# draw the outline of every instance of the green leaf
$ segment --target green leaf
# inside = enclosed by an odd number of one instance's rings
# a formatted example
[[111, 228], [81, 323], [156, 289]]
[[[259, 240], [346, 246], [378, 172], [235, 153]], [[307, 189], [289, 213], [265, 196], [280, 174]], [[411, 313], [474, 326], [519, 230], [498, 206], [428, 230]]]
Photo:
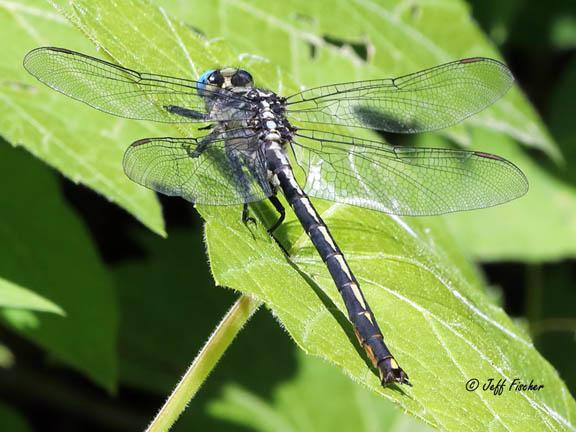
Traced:
[[30, 426], [25, 419], [19, 412], [12, 408], [4, 404], [0, 404], [0, 430], [4, 431], [15, 432], [31, 432], [32, 430]]
[[64, 311], [59, 306], [39, 295], [25, 288], [19, 286], [11, 282], [0, 277], [0, 307], [32, 310], [42, 312], [49, 312], [61, 315], [65, 315]]
[[[461, 240], [461, 245], [475, 258], [485, 261], [513, 260], [534, 262], [553, 261], [576, 256], [576, 148], [576, 125], [570, 108], [576, 97], [576, 61], [567, 68], [565, 76], [559, 81], [552, 98], [550, 114], [550, 124], [566, 162], [560, 167], [554, 166], [546, 161], [530, 157], [506, 136], [488, 131], [474, 131], [472, 137], [472, 148], [497, 154], [513, 161], [525, 172], [530, 184], [529, 192], [520, 199], [502, 206], [475, 212], [465, 212], [445, 216], [455, 237]], [[446, 146], [446, 142], [430, 135], [423, 135], [417, 141], [424, 146]]]
[[[307, 87], [342, 81], [398, 76], [459, 58], [481, 56], [500, 58], [499, 54], [471, 18], [468, 6], [462, 1], [412, 1], [394, 0], [383, 2], [364, 0], [342, 0], [327, 2], [300, 0], [273, 2], [265, 0], [217, 0], [209, 8], [202, 2], [154, 0], [212, 38], [223, 37], [239, 52], [268, 58], [274, 64], [280, 66]], [[499, 131], [547, 153], [553, 158], [560, 159], [560, 154], [544, 125], [521, 91], [516, 87], [495, 105], [465, 121], [463, 125]], [[443, 132], [464, 144], [469, 142], [466, 128], [460, 125]], [[352, 45], [359, 46], [367, 55], [367, 62], [352, 49]]]
[[529, 50], [533, 53], [548, 51], [551, 55], [555, 49], [568, 49], [576, 47], [576, 21], [574, 17], [574, 8], [572, 2], [563, 0], [548, 2], [528, 2], [520, 0], [514, 0], [503, 2], [496, 0], [469, 0], [475, 16], [479, 17], [483, 28], [490, 28], [489, 34], [497, 37], [502, 43], [506, 41], [506, 47], [510, 52], [520, 50]]
[[431, 432], [430, 428], [414, 420], [397, 410], [389, 401], [383, 400], [359, 385], [347, 379], [334, 368], [319, 360], [308, 356], [298, 355], [300, 367], [296, 378], [275, 387], [272, 403], [264, 400], [255, 394], [236, 385], [229, 385], [225, 387], [223, 395], [208, 406], [209, 412], [213, 416], [245, 426], [251, 430], [277, 432], [297, 431], [301, 432], [344, 431], [378, 431], [399, 432], [408, 430], [414, 432]]
[[554, 20], [551, 31], [551, 41], [553, 45], [561, 49], [574, 49], [576, 46], [576, 17], [572, 15], [567, 14], [565, 15], [561, 15]]
[[[201, 227], [196, 225], [190, 229], [175, 229], [166, 240], [147, 232], [135, 232], [134, 240], [145, 255], [143, 259], [124, 261], [115, 266], [114, 274], [118, 292], [121, 319], [119, 335], [119, 379], [123, 385], [165, 395], [173, 388], [228, 309], [238, 296], [236, 292], [215, 287], [205, 255]], [[231, 381], [245, 385], [262, 394], [267, 392], [274, 382], [290, 376], [295, 368], [293, 351], [297, 349], [285, 332], [276, 325], [267, 310], [261, 310], [254, 316], [237, 341], [228, 351], [173, 430], [209, 430], [226, 431], [236, 429], [204, 414], [204, 404], [219, 393], [223, 384]], [[240, 367], [248, 357], [251, 367]]]
[[88, 233], [61, 195], [58, 182], [51, 170], [20, 149], [15, 149], [0, 140], [0, 244], [0, 274], [2, 278], [52, 300], [67, 313], [65, 317], [14, 309], [3, 310], [4, 321], [20, 333], [42, 347], [55, 359], [77, 369], [99, 384], [109, 389], [114, 386], [116, 369], [116, 312], [115, 295], [111, 281], [99, 259]]
[[[322, 289], [306, 283], [263, 234], [255, 241], [243, 241], [245, 228], [223, 213], [215, 215], [202, 214], [208, 218], [207, 231], [211, 260], [218, 284], [230, 286], [252, 293], [267, 303], [295, 340], [306, 352], [326, 358], [342, 367], [350, 376], [398, 403], [405, 409], [440, 429], [453, 430], [476, 429], [489, 418], [501, 428], [517, 425], [524, 430], [544, 430], [548, 422], [553, 428], [573, 428], [576, 406], [556, 372], [537, 352], [528, 338], [480, 289], [479, 281], [465, 264], [438, 222], [407, 225], [405, 219], [388, 217], [335, 204], [325, 208], [321, 215], [329, 224], [358, 278], [395, 356], [409, 374], [415, 387], [404, 389], [404, 397], [391, 389], [383, 389], [351, 343], [353, 336], [346, 332], [342, 301], [322, 263], [293, 219], [288, 222], [288, 235], [296, 238], [291, 249], [292, 261]], [[463, 387], [470, 378], [486, 379], [490, 377], [511, 379], [517, 377], [547, 384], [550, 392], [525, 395], [510, 393], [503, 399], [489, 394], [467, 392]]]
[[550, 101], [550, 111], [549, 115], [551, 128], [560, 143], [562, 152], [565, 156], [566, 164], [559, 170], [555, 173], [571, 184], [573, 189], [576, 182], [576, 126], [573, 115], [572, 108], [576, 95], [576, 59], [566, 66], [564, 75], [558, 82]]
[[4, 368], [7, 369], [13, 366], [14, 364], [14, 355], [10, 349], [6, 346], [1, 343], [0, 344], [0, 368]]
[[[269, 4], [264, 0], [234, 0], [218, 1], [214, 7], [190, 7], [189, 1], [156, 1], [211, 37], [225, 37], [237, 51], [263, 56], [280, 65], [307, 87], [347, 80], [399, 75], [457, 58], [480, 55], [500, 58], [499, 54], [470, 18], [468, 8], [463, 1], [410, 2], [396, 1], [379, 2], [362, 1], [314, 2], [302, 0]], [[559, 169], [529, 160], [509, 137], [545, 151], [555, 159], [559, 159], [560, 152], [543, 123], [517, 87], [495, 105], [458, 126], [442, 133], [474, 149], [493, 152], [515, 161], [522, 161], [531, 184], [529, 195], [520, 202], [489, 210], [450, 216], [450, 224], [470, 255], [488, 261], [511, 259], [532, 261], [550, 260], [574, 256], [574, 228], [573, 211], [576, 195], [572, 186], [565, 184], [553, 174]], [[559, 21], [568, 21], [570, 16], [550, 17], [558, 11], [540, 3], [526, 5], [502, 4], [487, 6], [484, 0], [474, 10], [490, 9], [500, 21], [521, 12], [534, 25], [542, 25], [538, 17], [544, 16]], [[367, 63], [351, 48], [352, 43], [368, 52]], [[571, 141], [562, 146], [562, 153], [572, 154], [575, 147]], [[554, 197], [549, 206], [542, 206], [541, 201], [548, 196]], [[561, 90], [565, 100], [574, 100]], [[426, 134], [428, 140], [434, 140], [436, 135]], [[340, 49], [333, 42], [345, 43]], [[561, 230], [568, 223], [569, 230]], [[529, 227], [540, 227], [536, 232]]]
[[[240, 208], [198, 208], [206, 221], [206, 241], [216, 282], [243, 291], [264, 301], [303, 350], [336, 364], [351, 377], [437, 428], [448, 430], [477, 430], [489, 425], [495, 429], [534, 430], [575, 429], [576, 405], [555, 371], [537, 352], [529, 339], [483, 291], [480, 278], [455, 246], [439, 219], [417, 221], [339, 205], [316, 202], [360, 281], [393, 351], [410, 376], [415, 387], [401, 389], [383, 388], [361, 354], [345, 317], [341, 298], [321, 261], [293, 217], [289, 218], [280, 235], [292, 254], [289, 262], [266, 233], [262, 223], [251, 229], [240, 222]], [[205, 41], [184, 25], [143, 1], [83, 0], [69, 1], [59, 0], [60, 4], [72, 21], [113, 59], [122, 65], [150, 71], [195, 78], [201, 70], [217, 65], [242, 64], [252, 70], [258, 83], [288, 93], [296, 90], [280, 69], [254, 56], [236, 55], [221, 41]], [[546, 391], [534, 393], [511, 392], [496, 398], [488, 392], [467, 392], [464, 385], [470, 378], [491, 378], [516, 378], [545, 384]], [[513, 98], [506, 108], [530, 123], [521, 105], [517, 110]], [[332, 14], [348, 21], [356, 19], [349, 8], [344, 12], [334, 8]], [[363, 18], [367, 29], [380, 14], [364, 11]], [[330, 69], [331, 77], [349, 72], [335, 63]], [[388, 20], [379, 21], [382, 31], [388, 25], [397, 30]], [[257, 23], [241, 20], [243, 30]], [[265, 211], [263, 203], [256, 211]], [[459, 43], [471, 42], [462, 37]], [[245, 14], [230, 19], [246, 18]], [[169, 134], [176, 132], [164, 127]]]
[[152, 127], [99, 113], [50, 90], [27, 73], [22, 66], [22, 59], [28, 51], [41, 45], [55, 45], [95, 54], [95, 50], [90, 43], [82, 39], [76, 30], [43, 0], [23, 0], [18, 2], [0, 2], [0, 23], [3, 39], [11, 42], [3, 48], [3, 61], [0, 67], [0, 134], [8, 141], [15, 145], [22, 145], [36, 156], [57, 169], [74, 182], [85, 184], [124, 208], [155, 232], [164, 235], [164, 227], [160, 206], [153, 192], [140, 187], [129, 180], [120, 169], [124, 149], [134, 140], [153, 133]]
[[[555, 170], [544, 170], [542, 162], [531, 158], [506, 136], [486, 131], [475, 131], [473, 135], [474, 149], [494, 153], [513, 161], [526, 175], [530, 184], [528, 193], [522, 198], [500, 206], [473, 212], [463, 212], [446, 215], [445, 218], [454, 236], [469, 254], [482, 261], [523, 261], [534, 262], [551, 261], [576, 256], [576, 194], [573, 186], [565, 182], [555, 174]], [[419, 143], [425, 146], [446, 146], [446, 142], [428, 136], [419, 139]]]

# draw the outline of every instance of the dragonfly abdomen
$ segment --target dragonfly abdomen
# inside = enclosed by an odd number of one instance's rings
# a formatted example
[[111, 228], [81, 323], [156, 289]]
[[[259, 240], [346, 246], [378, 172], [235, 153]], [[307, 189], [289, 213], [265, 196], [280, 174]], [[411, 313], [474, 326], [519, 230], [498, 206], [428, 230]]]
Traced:
[[296, 180], [285, 151], [280, 143], [275, 141], [269, 141], [266, 146], [266, 159], [269, 169], [286, 198], [328, 269], [335, 284], [343, 299], [349, 318], [353, 325], [357, 337], [373, 364], [379, 371], [380, 379], [383, 384], [396, 382], [401, 383], [408, 383], [408, 378], [406, 374], [399, 366], [384, 343], [382, 334], [369, 306], [362, 293], [358, 283], [343, 254], [337, 245], [331, 233], [306, 194], [299, 185]]
[[382, 383], [408, 383], [407, 377], [388, 351], [377, 323], [353, 273], [325, 224], [295, 179], [284, 147], [289, 143], [299, 166], [308, 178], [308, 193], [314, 197], [400, 215], [431, 215], [494, 206], [522, 196], [528, 189], [527, 178], [514, 164], [497, 156], [477, 151], [404, 147], [394, 147], [384, 143], [327, 131], [332, 124], [401, 133], [430, 131], [454, 125], [491, 105], [512, 86], [514, 79], [509, 69], [497, 60], [478, 57], [458, 60], [399, 77], [332, 84], [308, 89], [287, 97], [280, 96], [270, 90], [254, 87], [254, 79], [248, 71], [236, 68], [210, 69], [197, 80], [141, 72], [62, 48], [46, 47], [33, 50], [24, 58], [24, 67], [41, 82], [62, 93], [102, 111], [121, 117], [167, 123], [211, 123], [198, 129], [211, 132], [184, 138], [162, 137], [138, 140], [126, 151], [123, 163], [126, 174], [135, 182], [167, 195], [177, 195], [197, 204], [220, 205], [244, 204], [243, 220], [248, 221], [246, 210], [249, 203], [269, 198], [281, 215], [271, 232], [284, 220], [284, 209], [274, 193], [281, 188], [326, 265], [343, 299], [359, 340], [379, 371]]

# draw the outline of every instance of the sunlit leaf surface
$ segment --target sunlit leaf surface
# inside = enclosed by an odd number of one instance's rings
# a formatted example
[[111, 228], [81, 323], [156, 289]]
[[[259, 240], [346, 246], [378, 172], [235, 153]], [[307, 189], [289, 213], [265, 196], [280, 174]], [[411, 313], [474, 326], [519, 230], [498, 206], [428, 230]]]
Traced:
[[55, 314], [64, 315], [62, 309], [52, 302], [44, 298], [25, 288], [19, 286], [7, 280], [0, 278], [0, 307], [8, 308], [34, 310], [35, 311], [57, 313]]
[[[338, 365], [345, 373], [429, 424], [443, 430], [476, 430], [488, 427], [497, 430], [574, 430], [576, 405], [555, 371], [536, 351], [528, 337], [484, 294], [481, 280], [460, 253], [439, 220], [411, 220], [340, 205], [316, 202], [356, 273], [393, 352], [409, 375], [415, 387], [382, 388], [355, 343], [344, 315], [342, 302], [325, 268], [297, 223], [290, 217], [279, 235], [292, 254], [289, 262], [274, 242], [266, 235], [262, 222], [251, 230], [240, 222], [240, 208], [198, 208], [207, 221], [206, 238], [212, 269], [217, 283], [254, 295], [265, 302], [302, 350]], [[350, 50], [343, 59], [338, 48], [330, 46], [326, 51], [333, 61], [329, 67], [316, 67], [317, 78], [304, 81], [302, 73], [274, 56], [286, 51], [280, 42], [267, 50], [274, 63], [230, 49], [222, 40], [207, 41], [164, 11], [142, 1], [63, 1], [54, 2], [101, 49], [99, 53], [125, 66], [194, 79], [205, 69], [220, 65], [241, 64], [250, 69], [259, 84], [288, 94], [297, 90], [297, 84], [338, 81], [382, 74], [379, 69], [368, 67], [366, 72], [355, 67]], [[393, 15], [371, 2], [357, 2], [351, 9], [348, 2], [340, 2], [324, 17], [382, 31], [379, 43], [388, 43], [391, 53], [401, 59], [410, 46], [414, 46], [414, 57], [429, 66], [449, 56], [425, 38], [403, 23], [408, 19], [420, 19], [420, 26], [426, 27], [427, 6], [412, 8], [399, 6]], [[289, 32], [285, 45], [291, 41], [303, 50], [290, 52], [293, 65], [310, 63], [308, 41], [324, 48], [326, 41], [315, 39], [310, 26], [331, 33], [321, 22], [307, 20], [308, 15], [318, 16], [314, 1], [301, 4], [301, 16], [282, 9], [282, 19], [247, 2], [222, 2], [215, 6], [225, 16], [239, 6], [246, 20], [234, 19], [234, 34], [239, 38], [250, 27]], [[555, 154], [555, 149], [518, 92], [474, 121], [478, 126], [501, 130]], [[485, 391], [467, 392], [464, 384], [473, 377], [484, 381], [489, 378], [541, 382], [546, 388], [539, 392], [508, 392], [498, 397]], [[451, 33], [445, 23], [434, 30], [459, 42], [460, 54], [491, 54], [485, 44], [473, 52], [468, 49], [476, 42], [468, 36]], [[468, 19], [459, 3], [453, 3], [451, 24], [463, 26]], [[153, 135], [193, 134], [194, 129], [157, 127]], [[396, 62], [387, 75], [397, 75], [401, 68], [418, 69], [418, 62]], [[298, 83], [290, 80], [281, 67], [288, 68]], [[523, 137], [519, 125], [528, 126], [530, 133]], [[294, 30], [294, 18], [301, 26]], [[272, 44], [275, 37], [265, 37]], [[462, 129], [454, 134], [466, 134]], [[260, 216], [264, 208], [257, 207]]]
[[[155, 0], [209, 37], [223, 37], [239, 52], [261, 56], [280, 66], [307, 87], [360, 79], [394, 77], [460, 58], [480, 56], [499, 58], [499, 54], [470, 17], [468, 7], [464, 1], [402, 1], [342, 0], [327, 2], [300, 0], [281, 2], [271, 2], [264, 0], [218, 0], [205, 7], [203, 2], [196, 2], [196, 8], [187, 0], [171, 1]], [[523, 94], [516, 88], [500, 102], [484, 112], [469, 119], [463, 124], [500, 131], [529, 145], [542, 149], [551, 156], [559, 157], [558, 150], [541, 121]], [[451, 137], [465, 143], [471, 140], [462, 125], [447, 131]]]
[[[292, 431], [307, 432], [329, 431], [334, 430], [365, 432], [374, 431], [400, 432], [404, 431], [419, 432], [432, 432], [431, 428], [403, 414], [389, 403], [384, 402], [372, 393], [342, 376], [336, 369], [313, 357], [300, 355], [298, 376], [288, 382], [282, 383], [275, 388], [272, 403], [259, 397], [245, 388], [234, 385], [227, 386], [221, 396], [209, 404], [209, 412], [214, 416], [262, 432], [288, 432]], [[319, 413], [331, 413], [328, 415], [319, 415]]]
[[[255, 54], [270, 59], [272, 64], [281, 66], [306, 87], [342, 81], [396, 76], [459, 58], [479, 55], [500, 58], [499, 54], [471, 17], [469, 7], [462, 1], [443, 0], [435, 1], [330, 1], [329, 12], [325, 3], [302, 0], [270, 3], [264, 0], [230, 0], [214, 1], [212, 7], [192, 7], [187, 0], [172, 1], [154, 0], [210, 37], [224, 37], [238, 52]], [[558, 169], [568, 173], [574, 170], [569, 167], [557, 166], [528, 158], [523, 152], [527, 146], [539, 148], [555, 159], [560, 153], [547, 129], [521, 92], [516, 88], [491, 108], [469, 119], [459, 126], [443, 132], [462, 145], [497, 154], [519, 163], [527, 175], [530, 185], [528, 195], [516, 202], [488, 210], [450, 216], [450, 225], [469, 255], [485, 261], [504, 259], [539, 261], [575, 256], [576, 232], [573, 228], [573, 210], [576, 206], [576, 192], [573, 186], [554, 176]], [[529, 22], [537, 22], [559, 11], [544, 4], [520, 4], [483, 1], [474, 2], [474, 12], [484, 8], [500, 20], [509, 13], [529, 7]], [[567, 14], [554, 16], [553, 37], [567, 37], [573, 21]], [[574, 139], [559, 133], [556, 138], [566, 159], [573, 160]], [[570, 91], [571, 85], [567, 84], [557, 92], [563, 96], [564, 103], [558, 104], [560, 110], [570, 105], [575, 96]], [[515, 28], [515, 32], [525, 36], [530, 47], [539, 33], [531, 30]], [[571, 110], [564, 110], [568, 125], [573, 124]], [[435, 141], [427, 133], [422, 145]]]
[[164, 228], [160, 207], [154, 194], [130, 181], [118, 168], [121, 164], [124, 149], [133, 141], [146, 134], [150, 134], [152, 126], [108, 116], [69, 100], [49, 89], [26, 72], [22, 66], [22, 60], [27, 52], [39, 46], [63, 46], [96, 55], [93, 45], [81, 37], [77, 30], [47, 2], [40, 0], [0, 1], [0, 21], [3, 37], [11, 43], [4, 44], [0, 69], [0, 135], [14, 145], [21, 145], [43, 161], [57, 169], [74, 182], [85, 184], [128, 211], [155, 232], [163, 234]]

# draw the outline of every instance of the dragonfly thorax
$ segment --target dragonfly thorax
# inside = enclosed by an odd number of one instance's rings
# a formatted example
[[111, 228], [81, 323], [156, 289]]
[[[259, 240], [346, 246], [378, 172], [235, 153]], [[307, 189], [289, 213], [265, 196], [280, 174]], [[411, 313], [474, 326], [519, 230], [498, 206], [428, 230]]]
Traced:
[[253, 89], [246, 96], [254, 101], [256, 107], [255, 114], [252, 120], [253, 127], [262, 132], [262, 138], [268, 141], [275, 141], [285, 143], [291, 139], [295, 129], [288, 121], [285, 114], [285, 100], [277, 95], [273, 92], [267, 90]]
[[[227, 122], [221, 122], [224, 130], [236, 129], [240, 127], [248, 128], [256, 132], [260, 132], [263, 140], [285, 142], [291, 138], [295, 129], [291, 126], [286, 118], [285, 98], [280, 97], [271, 91], [253, 87], [253, 79], [250, 73], [243, 69], [231, 68], [223, 68], [214, 70], [208, 70], [198, 78], [197, 87], [200, 94], [205, 98], [208, 111], [213, 118], [227, 118]], [[215, 89], [224, 95], [228, 93], [235, 96], [228, 97], [213, 97], [209, 92]]]
[[[247, 71], [235, 68], [208, 70], [197, 80], [140, 72], [63, 48], [47, 47], [33, 50], [24, 58], [24, 67], [41, 81], [58, 91], [103, 111], [122, 117], [168, 123], [209, 123], [192, 136], [147, 138], [136, 141], [126, 151], [123, 162], [125, 173], [137, 183], [167, 195], [178, 195], [194, 203], [210, 205], [244, 205], [243, 222], [249, 222], [248, 205], [268, 198], [280, 214], [278, 221], [267, 230], [271, 235], [284, 219], [285, 209], [274, 193], [280, 189], [324, 262], [341, 296], [359, 341], [378, 372], [382, 384], [409, 384], [408, 377], [391, 354], [367, 301], [342, 252], [308, 196], [393, 214], [410, 216], [429, 215], [494, 206], [523, 195], [529, 189], [526, 177], [514, 164], [497, 156], [481, 152], [457, 149], [398, 146], [329, 130], [330, 125], [374, 129], [395, 133], [427, 132], [454, 125], [492, 104], [510, 88], [514, 80], [508, 68], [497, 60], [478, 57], [458, 60], [399, 77], [330, 84], [303, 90], [284, 98], [271, 91], [254, 87], [253, 78]], [[302, 170], [300, 177], [292, 170], [295, 164]]]
[[270, 141], [287, 142], [295, 130], [286, 119], [286, 99], [269, 90], [253, 87], [253, 79], [249, 72], [242, 69], [232, 68], [222, 68], [224, 69], [209, 70], [202, 74], [197, 82], [198, 94], [204, 98], [209, 118], [227, 120], [219, 121], [221, 130], [249, 129], [260, 134], [260, 138]]
[[230, 111], [226, 115], [227, 120], [220, 122], [222, 130], [232, 130], [240, 128], [247, 129], [258, 134], [260, 138], [266, 141], [275, 141], [284, 143], [290, 140], [296, 129], [292, 126], [286, 117], [285, 99], [271, 91], [257, 88], [236, 88], [224, 90], [242, 98], [232, 98], [222, 103], [222, 99], [207, 99], [208, 110], [214, 118], [222, 117], [223, 112]]

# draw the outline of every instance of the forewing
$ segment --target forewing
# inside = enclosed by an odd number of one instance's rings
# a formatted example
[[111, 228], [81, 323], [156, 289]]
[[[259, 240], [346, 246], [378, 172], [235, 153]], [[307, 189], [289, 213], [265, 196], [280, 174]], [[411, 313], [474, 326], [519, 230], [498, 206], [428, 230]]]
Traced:
[[396, 133], [413, 133], [435, 130], [454, 125], [489, 106], [502, 96], [511, 86], [514, 80], [508, 68], [501, 62], [487, 58], [470, 58], [456, 61], [397, 78], [337, 84], [309, 89], [287, 98], [288, 114], [294, 123], [315, 123], [332, 124], [337, 123], [348, 126], [376, 129]]
[[258, 201], [271, 196], [272, 192], [269, 185], [263, 156], [260, 151], [254, 148], [254, 136], [246, 134], [241, 138], [228, 139], [207, 137], [202, 139], [165, 137], [144, 139], [134, 142], [126, 151], [123, 162], [125, 173], [135, 182], [166, 195], [179, 196], [193, 203], [213, 205], [230, 205]]
[[378, 142], [328, 133], [304, 130], [297, 133], [294, 139], [293, 147], [298, 165], [303, 168], [307, 176], [305, 190], [311, 196], [372, 209], [392, 214], [413, 216], [432, 215], [494, 206], [519, 197], [527, 192], [528, 184], [524, 174], [512, 163], [495, 155], [470, 151], [434, 148], [394, 147]]
[[228, 120], [227, 113], [211, 113], [210, 119], [205, 112], [205, 101], [202, 97], [209, 97], [225, 99], [235, 106], [242, 105], [243, 98], [223, 90], [205, 87], [200, 96], [196, 81], [166, 76], [142, 73], [76, 52], [61, 48], [46, 47], [36, 49], [27, 54], [24, 60], [24, 66], [28, 72], [53, 89], [102, 111], [118, 116], [134, 119], [172, 123], [195, 122], [204, 122], [210, 120]]

